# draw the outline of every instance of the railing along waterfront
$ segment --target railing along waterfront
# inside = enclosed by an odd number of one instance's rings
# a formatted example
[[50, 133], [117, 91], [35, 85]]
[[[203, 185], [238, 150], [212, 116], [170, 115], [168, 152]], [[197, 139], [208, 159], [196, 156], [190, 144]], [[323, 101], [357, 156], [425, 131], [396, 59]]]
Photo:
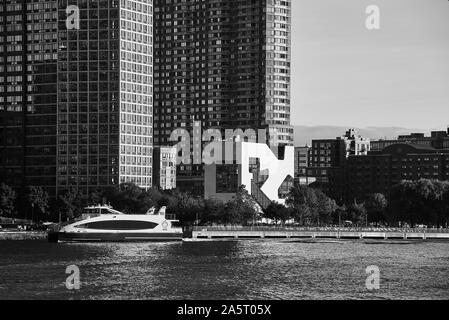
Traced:
[[262, 232], [271, 231], [276, 231], [280, 232], [285, 231], [294, 231], [317, 232], [390, 232], [413, 233], [449, 233], [449, 228], [393, 228], [387, 227], [383, 228], [367, 227], [314, 227], [276, 226], [195, 226], [192, 231], [231, 231], [229, 232], [237, 231], [258, 231]]

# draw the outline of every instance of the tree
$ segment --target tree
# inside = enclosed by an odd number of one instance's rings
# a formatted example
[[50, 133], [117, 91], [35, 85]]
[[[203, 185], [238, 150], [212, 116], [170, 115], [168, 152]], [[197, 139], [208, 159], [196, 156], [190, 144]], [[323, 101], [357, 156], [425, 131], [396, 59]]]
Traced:
[[272, 201], [264, 211], [264, 217], [275, 221], [276, 225], [278, 220], [280, 220], [285, 225], [285, 221], [289, 220], [294, 212], [294, 211], [279, 203], [274, 201]]
[[16, 194], [14, 190], [9, 186], [4, 183], [0, 183], [0, 216], [9, 217], [13, 217], [15, 213], [15, 211], [14, 202], [16, 198]]
[[199, 215], [201, 211], [201, 207], [199, 199], [193, 198], [190, 194], [176, 190], [172, 190], [167, 193], [159, 200], [159, 204], [167, 207], [168, 212], [175, 214], [180, 221], [184, 225], [193, 225]]
[[445, 181], [443, 193], [441, 199], [442, 203], [441, 210], [441, 226], [448, 227], [449, 217], [449, 181]]
[[315, 213], [315, 209], [317, 204], [317, 199], [314, 190], [306, 186], [301, 185], [296, 182], [289, 192], [286, 200], [286, 204], [294, 208], [294, 218], [298, 221], [300, 225], [306, 225], [310, 224], [313, 219]]
[[61, 221], [65, 220], [67, 221], [75, 218], [81, 215], [85, 206], [87, 205], [87, 198], [80, 192], [74, 188], [70, 188], [58, 196], [57, 203], [57, 212], [59, 215], [59, 220]]
[[388, 213], [388, 218], [394, 222], [405, 222], [413, 226], [418, 223], [437, 226], [447, 225], [448, 217], [448, 211], [449, 181], [442, 181], [425, 179], [421, 179], [416, 181], [405, 180], [394, 186], [391, 191], [390, 198], [390, 203]]
[[308, 199], [308, 188], [297, 183], [294, 183], [293, 187], [290, 190], [285, 201], [285, 203], [294, 209], [294, 216], [296, 220], [298, 220], [299, 224], [302, 225], [304, 224], [304, 218], [309, 214]]
[[331, 223], [333, 219], [333, 215], [336, 211], [338, 207], [335, 201], [326, 195], [320, 190], [315, 190], [316, 198], [316, 206], [315, 208], [316, 212], [315, 216], [317, 217], [317, 224], [319, 225], [323, 224], [325, 225]]
[[348, 206], [347, 209], [347, 218], [353, 222], [356, 222], [359, 226], [367, 224], [366, 223], [367, 216], [366, 214], [367, 212], [363, 203], [359, 203], [355, 202], [354, 203]]
[[244, 185], [239, 187], [235, 197], [225, 205], [225, 220], [227, 223], [247, 225], [250, 221], [254, 222], [257, 217], [258, 212], [260, 207], [251, 195], [249, 194]]
[[392, 222], [408, 222], [413, 225], [414, 221], [416, 220], [415, 216], [416, 212], [416, 199], [417, 195], [415, 189], [414, 183], [411, 181], [402, 181], [402, 182], [392, 187], [390, 194], [390, 203], [388, 213], [388, 219]]
[[430, 224], [434, 226], [439, 227], [445, 224], [447, 213], [447, 209], [444, 197], [449, 187], [449, 182], [436, 180], [421, 179], [415, 182], [415, 184], [418, 195], [421, 204], [424, 209], [421, 213], [419, 221], [426, 224]]
[[143, 214], [147, 212], [147, 210], [153, 206], [157, 206], [157, 203], [150, 197], [157, 192], [157, 190], [152, 190], [150, 193], [144, 190], [135, 184], [130, 182], [126, 182], [128, 183], [123, 183], [118, 186], [109, 187], [104, 190], [102, 195], [106, 202], [112, 205], [115, 209], [123, 212], [129, 214]]
[[334, 213], [333, 218], [332, 220], [334, 224], [338, 224], [338, 226], [342, 226], [343, 223], [346, 218], [347, 212], [347, 208], [345, 204], [344, 204], [340, 206], [337, 206], [336, 210]]
[[96, 190], [92, 192], [91, 192], [88, 197], [88, 204], [90, 205], [94, 205], [103, 204], [103, 195], [101, 191], [102, 190]]
[[213, 199], [201, 199], [200, 209], [198, 215], [199, 222], [203, 225], [218, 223], [224, 223], [223, 217], [225, 216], [225, 207], [224, 202]]
[[388, 202], [385, 196], [381, 193], [375, 193], [370, 195], [369, 195], [365, 202], [365, 206], [368, 216], [368, 220], [369, 222], [373, 222], [377, 223], [385, 221], [385, 211], [388, 205]]
[[147, 209], [143, 204], [142, 200], [146, 197], [144, 190], [140, 188], [140, 187], [133, 183], [123, 183], [119, 185], [119, 186], [114, 198], [109, 200], [113, 207], [128, 214], [139, 214], [145, 213]]
[[27, 192], [26, 199], [28, 203], [31, 208], [32, 216], [32, 220], [33, 222], [36, 214], [38, 218], [42, 215], [45, 215], [47, 212], [49, 199], [48, 192], [44, 191], [42, 187], [38, 186], [29, 186]]
[[148, 207], [150, 207], [154, 205], [157, 206], [161, 206], [166, 205], [169, 203], [168, 202], [164, 204], [163, 205], [164, 199], [169, 198], [161, 192], [162, 191], [155, 187], [153, 187], [146, 192], [148, 198], [151, 199], [151, 206]]

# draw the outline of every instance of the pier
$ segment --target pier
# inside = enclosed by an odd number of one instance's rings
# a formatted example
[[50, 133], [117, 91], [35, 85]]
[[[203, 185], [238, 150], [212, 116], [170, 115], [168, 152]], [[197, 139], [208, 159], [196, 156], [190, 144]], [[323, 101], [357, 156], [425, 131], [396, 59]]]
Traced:
[[287, 227], [283, 228], [275, 227], [195, 227], [192, 232], [192, 239], [251, 239], [278, 238], [319, 239], [383, 239], [420, 240], [449, 240], [449, 229], [410, 229], [388, 228], [327, 228], [291, 228]]
[[47, 232], [39, 231], [0, 231], [0, 241], [3, 240], [46, 240], [47, 238]]

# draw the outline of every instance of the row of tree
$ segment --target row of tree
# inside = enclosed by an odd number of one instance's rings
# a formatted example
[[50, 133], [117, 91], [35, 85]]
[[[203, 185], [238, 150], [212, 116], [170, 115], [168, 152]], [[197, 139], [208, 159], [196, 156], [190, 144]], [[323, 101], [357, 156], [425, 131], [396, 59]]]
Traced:
[[273, 202], [265, 211], [266, 216], [275, 220], [285, 221], [291, 219], [302, 225], [340, 225], [349, 220], [354, 224], [359, 226], [372, 225], [389, 225], [394, 226], [406, 224], [413, 227], [418, 224], [439, 227], [447, 227], [449, 222], [449, 181], [423, 179], [415, 181], [405, 180], [392, 187], [388, 198], [380, 193], [371, 194], [361, 201], [346, 205], [339, 206], [322, 192], [305, 186], [296, 185], [291, 189], [286, 202], [287, 207]]
[[234, 198], [230, 201], [226, 203], [212, 199], [206, 199], [199, 197], [192, 197], [190, 194], [174, 190], [163, 191], [155, 188], [150, 189], [146, 191], [131, 183], [126, 183], [121, 185], [117, 188], [111, 187], [105, 190], [101, 196], [104, 199], [116, 209], [125, 213], [144, 213], [151, 207], [161, 208], [163, 206], [167, 206], [167, 212], [171, 214], [175, 214], [182, 224], [186, 226], [198, 224], [223, 224], [246, 225], [257, 218], [258, 206], [256, 202], [248, 193], [244, 187], [240, 187]]
[[339, 206], [320, 190], [297, 184], [292, 187], [286, 200], [286, 206], [273, 202], [263, 212], [253, 197], [249, 195], [244, 186], [240, 187], [235, 197], [230, 201], [225, 203], [217, 200], [198, 198], [177, 190], [163, 191], [156, 189], [144, 190], [131, 183], [127, 183], [93, 192], [87, 196], [71, 188], [54, 199], [50, 199], [47, 193], [40, 187], [29, 187], [24, 194], [18, 197], [15, 191], [4, 183], [0, 184], [0, 216], [32, 219], [36, 221], [50, 220], [55, 221], [67, 221], [80, 215], [85, 206], [102, 203], [106, 203], [125, 213], [144, 214], [149, 208], [166, 206], [168, 213], [175, 214], [183, 225], [199, 224], [203, 225], [220, 224], [249, 225], [266, 218], [282, 223], [293, 221], [299, 225], [308, 226], [341, 225], [350, 220], [354, 225], [364, 226], [369, 224], [396, 225], [401, 222], [413, 226], [417, 224], [440, 226], [447, 226], [449, 219], [449, 181], [423, 180], [416, 181], [404, 181], [393, 187], [388, 199], [381, 193], [372, 194], [361, 202], [355, 202], [349, 205]]
[[156, 189], [144, 190], [131, 183], [125, 183], [115, 187], [109, 187], [103, 190], [98, 190], [88, 195], [83, 194], [75, 189], [70, 189], [60, 195], [55, 199], [50, 199], [47, 193], [40, 187], [28, 187], [25, 197], [26, 201], [16, 208], [17, 199], [16, 193], [12, 188], [4, 184], [0, 185], [0, 216], [32, 219], [36, 221], [50, 220], [55, 221], [66, 221], [80, 216], [85, 206], [103, 203], [110, 204], [116, 209], [126, 213], [144, 214], [149, 208], [166, 206], [168, 212], [176, 215], [184, 225], [199, 224], [203, 225], [220, 224], [247, 225], [265, 218], [284, 223], [289, 220], [293, 219], [303, 225], [324, 225], [336, 223], [336, 213], [340, 214], [342, 219], [359, 219], [361, 214], [358, 206], [354, 206], [342, 211], [340, 207], [322, 192], [304, 186], [296, 185], [291, 190], [286, 206], [273, 202], [263, 212], [253, 197], [249, 195], [244, 186], [240, 187], [235, 197], [227, 203], [212, 199], [195, 198], [188, 194], [176, 190], [164, 191]]
[[403, 221], [412, 226], [419, 224], [431, 225], [438, 227], [447, 227], [449, 222], [449, 181], [445, 181], [423, 179], [416, 181], [410, 181], [406, 180], [395, 186], [392, 190], [390, 196], [390, 203], [387, 217], [394, 221]]
[[306, 226], [342, 225], [346, 221], [350, 221], [356, 225], [365, 225], [369, 223], [382, 221], [384, 217], [384, 212], [387, 206], [387, 199], [381, 194], [374, 194], [367, 198], [364, 203], [354, 203], [350, 205], [338, 206], [335, 201], [327, 196], [320, 190], [311, 188], [303, 185], [296, 184], [291, 188], [286, 201], [286, 206], [273, 201], [264, 212], [264, 217], [283, 223], [292, 219], [297, 225]]
[[144, 214], [151, 207], [161, 208], [163, 206], [167, 206], [167, 212], [176, 215], [183, 225], [204, 224], [235, 224], [246, 225], [258, 218], [258, 206], [256, 202], [248, 193], [244, 187], [240, 187], [235, 197], [227, 203], [211, 199], [206, 199], [195, 197], [177, 190], [164, 191], [154, 188], [145, 190], [132, 183], [125, 183], [115, 187], [109, 187], [102, 190], [98, 190], [88, 195], [82, 193], [73, 188], [62, 193], [55, 199], [51, 199], [41, 187], [29, 187], [26, 192], [24, 205], [13, 189], [2, 182], [0, 186], [0, 217], [33, 219], [33, 221], [66, 221], [80, 216], [86, 206], [98, 204], [109, 204], [114, 208], [125, 213]]
[[[4, 183], [0, 183], [0, 216], [5, 217], [12, 218], [39, 219], [40, 216], [48, 213], [49, 203], [49, 197], [47, 192], [46, 192], [40, 187], [31, 186], [26, 189], [24, 193], [20, 198], [14, 189]], [[20, 210], [18, 210], [18, 201], [20, 204]]]

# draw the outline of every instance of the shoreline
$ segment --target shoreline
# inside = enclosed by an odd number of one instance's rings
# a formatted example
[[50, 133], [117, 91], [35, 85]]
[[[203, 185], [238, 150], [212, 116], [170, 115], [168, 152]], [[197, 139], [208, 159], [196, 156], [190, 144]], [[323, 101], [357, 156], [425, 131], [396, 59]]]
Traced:
[[[235, 228], [223, 228], [203, 227], [185, 234], [181, 241], [188, 242], [218, 240], [227, 241], [225, 240], [284, 239], [293, 242], [339, 242], [343, 240], [363, 240], [367, 243], [372, 244], [390, 242], [397, 243], [402, 242], [433, 241], [449, 241], [449, 232], [430, 232], [423, 231], [411, 232], [407, 230], [362, 231], [346, 230], [331, 231], [327, 230], [315, 231], [310, 230], [306, 231], [298, 229], [275, 229], [261, 228], [255, 230]], [[0, 232], [0, 241], [5, 240], [48, 240], [48, 231], [38, 230], [1, 229]]]
[[5, 240], [13, 240], [17, 241], [22, 240], [47, 240], [47, 232], [45, 231], [0, 231], [0, 241]]
[[[283, 240], [287, 243], [305, 243], [303, 244], [312, 243], [336, 243], [357, 242], [374, 245], [377, 244], [405, 244], [433, 242], [447, 242], [449, 239], [417, 239], [419, 238], [411, 239], [365, 239], [349, 239], [303, 238], [286, 238], [282, 237], [278, 238], [247, 238], [243, 237], [235, 238], [229, 238], [183, 238], [182, 242], [186, 243], [205, 242], [245, 241], [277, 240]], [[0, 231], [0, 241], [44, 241], [48, 241], [48, 233], [41, 231]]]

